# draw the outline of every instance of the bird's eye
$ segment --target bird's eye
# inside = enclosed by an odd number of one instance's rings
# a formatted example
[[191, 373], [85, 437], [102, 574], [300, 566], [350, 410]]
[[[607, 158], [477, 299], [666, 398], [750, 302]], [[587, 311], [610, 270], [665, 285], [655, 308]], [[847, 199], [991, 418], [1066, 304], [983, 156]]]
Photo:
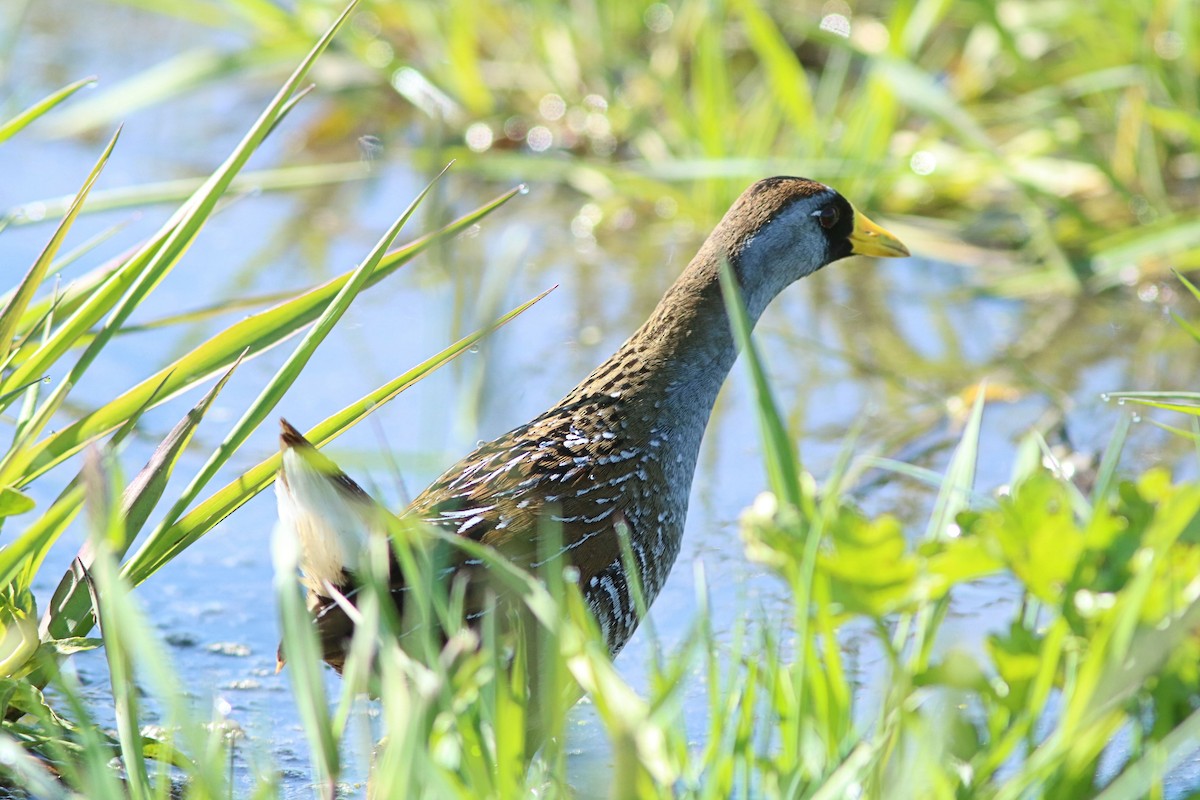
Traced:
[[823, 228], [828, 229], [832, 228], [839, 221], [840, 215], [838, 209], [832, 205], [828, 205], [818, 210], [813, 212], [812, 216], [817, 217], [819, 223]]

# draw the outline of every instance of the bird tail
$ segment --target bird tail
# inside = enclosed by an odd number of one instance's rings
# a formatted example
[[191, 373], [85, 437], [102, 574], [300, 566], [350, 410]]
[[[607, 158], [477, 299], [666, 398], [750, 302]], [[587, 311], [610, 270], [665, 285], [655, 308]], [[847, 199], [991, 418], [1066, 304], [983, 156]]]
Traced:
[[348, 586], [353, 574], [366, 564], [368, 538], [372, 529], [378, 527], [382, 509], [376, 501], [330, 459], [319, 451], [293, 426], [281, 419], [280, 443], [282, 460], [276, 485], [278, 524], [281, 533], [295, 537], [299, 547], [302, 582], [310, 591], [310, 604], [317, 597], [329, 597], [333, 588]]

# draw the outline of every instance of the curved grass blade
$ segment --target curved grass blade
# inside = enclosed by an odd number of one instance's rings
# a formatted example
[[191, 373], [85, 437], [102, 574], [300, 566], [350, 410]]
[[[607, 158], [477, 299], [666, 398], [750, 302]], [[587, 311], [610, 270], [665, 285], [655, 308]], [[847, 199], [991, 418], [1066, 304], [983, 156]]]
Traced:
[[0, 125], [0, 143], [2, 143], [81, 89], [94, 84], [97, 79], [93, 76], [69, 84], [36, 103]]
[[[212, 495], [166, 530], [152, 547], [148, 541], [124, 566], [124, 573], [133, 584], [138, 585], [243, 504], [274, 481], [281, 460], [277, 454], [264, 460]], [[521, 314], [548, 294], [548, 290], [515, 308], [488, 326], [461, 339], [425, 361], [324, 420], [304, 435], [315, 446], [320, 447], [336, 438], [404, 390], [471, 347], [483, 338]]]
[[[247, 360], [283, 342], [317, 317], [328, 302], [345, 284], [352, 272], [348, 272], [289, 301], [238, 322], [103, 406], [26, 449], [6, 469], [0, 469], [0, 481], [7, 475], [19, 476], [23, 485], [82, 449], [87, 443], [118, 427], [134, 408], [139, 408], [152, 399], [155, 405], [178, 395], [226, 368], [245, 351]], [[515, 188], [442, 228], [387, 254], [369, 276], [366, 286], [373, 286], [439, 240], [463, 230], [519, 194], [520, 188]]]

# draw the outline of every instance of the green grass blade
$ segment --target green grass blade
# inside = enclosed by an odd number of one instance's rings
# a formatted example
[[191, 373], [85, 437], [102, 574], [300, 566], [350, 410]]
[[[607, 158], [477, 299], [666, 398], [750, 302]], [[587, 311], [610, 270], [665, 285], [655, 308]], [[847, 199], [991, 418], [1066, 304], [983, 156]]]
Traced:
[[[73, 280], [47, 297], [33, 301], [27, 308], [17, 328], [20, 333], [40, 328], [42, 323], [52, 312], [59, 317], [73, 314], [86, 299], [88, 295], [107, 280], [123, 261], [125, 257], [117, 257]], [[15, 353], [15, 363], [24, 362], [24, 356]], [[51, 266], [51, 273], [58, 272], [58, 264]], [[11, 293], [4, 295], [4, 302], [8, 302], [11, 297]], [[72, 254], [84, 246], [80, 245]]]
[[34, 509], [37, 505], [32, 498], [10, 487], [0, 487], [0, 518], [22, 514]]
[[[176, 463], [203, 417], [234, 371], [236, 364], [210, 390], [201, 401], [182, 418], [158, 446], [148, 462], [126, 488], [121, 499], [122, 539], [109, 543], [113, 557], [122, 558], [160, 499]], [[55, 639], [85, 635], [94, 620], [90, 593], [81, 578], [94, 562], [96, 553], [90, 541], [86, 541], [54, 591], [43, 618], [42, 626], [47, 635]], [[130, 424], [122, 432], [133, 430]]]
[[[39, 558], [68, 526], [78, 511], [83, 500], [83, 491], [81, 487], [77, 487], [65, 493], [18, 537], [0, 549], [0, 587], [8, 586], [23, 570], [31, 578], [35, 570], [26, 569], [30, 560]], [[17, 588], [27, 588], [28, 580], [20, 582], [27, 585]]]
[[[239, 321], [105, 405], [21, 452], [6, 468], [0, 470], [0, 479], [19, 476], [23, 485], [82, 449], [87, 443], [115, 429], [136, 409], [145, 406], [147, 402], [161, 403], [196, 385], [229, 366], [244, 352], [249, 359], [281, 343], [313, 320], [350, 278], [351, 271], [274, 308]], [[433, 244], [470, 226], [521, 192], [518, 186], [455, 221], [388, 254], [372, 273], [367, 286], [376, 284]]]
[[1200, 301], [1200, 289], [1183, 274], [1177, 271], [1173, 270], [1173, 272], [1178, 280], [1183, 284], [1197, 301]]
[[986, 395], [986, 390], [977, 393], [971, 413], [967, 420], [959, 443], [952, 456], [935, 503], [926, 532], [926, 539], [942, 539], [958, 513], [967, 507], [974, 487], [975, 471], [979, 450], [979, 436]]
[[102, 467], [98, 452], [92, 450], [84, 467], [82, 484], [86, 487], [90, 518], [92, 522], [91, 539], [100, 556], [94, 563], [98, 604], [97, 614], [104, 644], [126, 784], [131, 800], [150, 800], [152, 791], [142, 747], [138, 693], [134, 683], [134, 654], [129, 646], [126, 629], [130, 622], [129, 610], [123, 607], [126, 593], [120, 583], [108, 544], [123, 537], [123, 522], [117, 510], [114, 485]]
[[287, 654], [287, 672], [309, 743], [320, 797], [333, 798], [339, 769], [338, 742], [333, 729], [323, 677], [323, 667], [320, 647], [311, 617], [306, 607], [302, 590], [296, 579], [299, 561], [298, 543], [291, 537], [277, 531], [272, 537], [272, 553], [274, 565], [274, 584], [280, 612], [283, 640], [282, 645]]
[[[240, 173], [229, 185], [228, 193], [237, 193], [287, 191], [363, 180], [370, 175], [370, 165], [358, 162], [289, 166]], [[172, 180], [94, 191], [85, 213], [94, 213], [183, 201], [193, 195], [203, 184], [204, 178], [183, 178]], [[71, 197], [53, 197], [10, 207], [0, 217], [0, 226], [38, 224], [62, 216], [69, 206]], [[299, 93], [287, 102], [292, 103], [300, 98]], [[280, 116], [287, 110], [286, 104]]]
[[70, 138], [84, 134], [113, 120], [127, 118], [135, 112], [148, 106], [178, 97], [182, 93], [200, 86], [209, 80], [223, 74], [235, 74], [240, 69], [245, 69], [253, 63], [254, 55], [225, 54], [212, 50], [196, 49], [175, 55], [163, 62], [137, 72], [130, 78], [119, 82], [57, 114], [52, 118], [55, 138]]
[[[68, 210], [49, 241], [0, 313], [0, 364], [7, 360], [20, 319], [46, 275], [62, 243], [84, 204], [90, 192], [112, 153], [121, 131], [117, 129], [72, 201]], [[0, 397], [13, 388], [9, 381], [0, 380]]]
[[[116, 306], [95, 339], [86, 349], [52, 397], [64, 397], [135, 308], [181, 259], [236, 174], [259, 146], [318, 56], [322, 53], [354, 7], [353, 1], [313, 47], [230, 155], [153, 239], [120, 270], [29, 359], [10, 374], [10, 379], [19, 383], [28, 381], [31, 376], [43, 374], [112, 304]], [[41, 419], [42, 425], [49, 420], [47, 415]], [[12, 474], [9, 467], [0, 474]]]
[[395, 238], [433, 186], [431, 182], [392, 225], [356, 269], [307, 334], [199, 471], [145, 542], [142, 549], [151, 552], [157, 550], [162, 539], [220, 468], [269, 414], [294, 382], [319, 345], [328, 335], [363, 288]]
[[1091, 501], [1093, 509], [1099, 509], [1107, 500], [1115, 484], [1118, 464], [1132, 423], [1131, 415], [1127, 413], [1120, 415], [1116, 426], [1103, 455], [1097, 471], [1097, 476], [1092, 490]]
[[96, 77], [88, 77], [70, 84], [60, 89], [21, 112], [14, 117], [0, 124], [0, 144], [7, 140], [34, 121], [84, 87], [93, 85], [96, 81]]
[[[225, 373], [195, 407], [185, 415], [158, 445], [148, 462], [128, 486], [122, 498], [123, 514], [125, 521], [125, 546], [132, 542], [161, 498], [179, 457], [191, 440], [197, 427], [240, 363], [237, 362]], [[117, 558], [124, 555], [124, 547], [117, 549]]]
[[817, 119], [807, 75], [796, 53], [773, 19], [759, 7], [758, 0], [741, 0], [735, 4], [744, 20], [749, 43], [763, 64], [773, 95], [780, 103], [793, 131], [806, 139], [810, 153], [817, 153], [822, 128], [812, 123]]
[[70, 794], [62, 782], [61, 776], [54, 773], [48, 765], [29, 752], [11, 735], [6, 731], [0, 731], [0, 773], [5, 779], [22, 788], [29, 796], [49, 800], [74, 800], [75, 795]]
[[[279, 467], [280, 460], [277, 453], [263, 461], [205, 500], [171, 527], [164, 535], [161, 543], [151, 550], [144, 547], [124, 565], [124, 573], [136, 586], [248, 500], [272, 483]], [[324, 420], [304, 435], [315, 447], [321, 447], [346, 431], [404, 390], [465, 351], [489, 334], [521, 314], [549, 293], [545, 292], [511, 310], [489, 326], [465, 337], [413, 368]]]
[[720, 281], [727, 312], [735, 340], [745, 359], [750, 373], [756, 399], [756, 413], [759, 421], [770, 483], [777, 496], [797, 510], [805, 510], [800, 484], [800, 465], [790, 438], [774, 400], [758, 353], [751, 336], [751, 327], [738, 285], [728, 262], [722, 262]]
[[1196, 741], [1200, 740], [1200, 709], [1189, 715], [1185, 720], [1160, 739], [1148, 744], [1145, 752], [1141, 757], [1126, 765], [1120, 774], [1096, 796], [1094, 800], [1138, 800], [1154, 796], [1153, 787], [1160, 787], [1164, 776], [1169, 775], [1194, 752]]
[[[155, 636], [144, 611], [134, 601], [128, 584], [120, 578], [114, 553], [109, 544], [124, 539], [124, 515], [115, 482], [107, 481], [98, 459], [89, 459], [82, 482], [90, 485], [89, 500], [97, 522], [90, 541], [96, 554], [91, 570], [85, 574], [88, 584], [94, 588], [109, 667], [121, 753], [125, 766], [127, 787], [132, 797], [168, 798], [172, 781], [168, 765], [182, 770], [191, 796], [220, 798], [228, 793], [221, 750], [208, 747], [209, 739], [199, 721], [192, 718], [189, 695], [180, 685], [165, 649]], [[141, 736], [139, 721], [143, 687], [161, 711], [161, 740]], [[197, 760], [185, 756], [174, 744], [175, 737], [183, 738], [192, 753], [210, 757]], [[152, 759], [158, 762], [157, 785], [151, 782], [145, 763]]]

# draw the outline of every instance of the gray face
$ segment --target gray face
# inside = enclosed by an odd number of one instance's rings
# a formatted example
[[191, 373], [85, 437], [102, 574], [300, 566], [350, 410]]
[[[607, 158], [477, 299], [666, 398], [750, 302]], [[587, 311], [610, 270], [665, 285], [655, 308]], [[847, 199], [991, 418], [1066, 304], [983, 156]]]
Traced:
[[[830, 231], [822, 223], [822, 210], [832, 207], [837, 209], [835, 230], [851, 222], [852, 210], [834, 190], [795, 200], [748, 238], [738, 255], [737, 268], [744, 288], [747, 311], [756, 320], [772, 299], [793, 282], [812, 273], [844, 254], [832, 251]], [[826, 210], [825, 223], [831, 218]], [[845, 204], [845, 213], [839, 207]]]

